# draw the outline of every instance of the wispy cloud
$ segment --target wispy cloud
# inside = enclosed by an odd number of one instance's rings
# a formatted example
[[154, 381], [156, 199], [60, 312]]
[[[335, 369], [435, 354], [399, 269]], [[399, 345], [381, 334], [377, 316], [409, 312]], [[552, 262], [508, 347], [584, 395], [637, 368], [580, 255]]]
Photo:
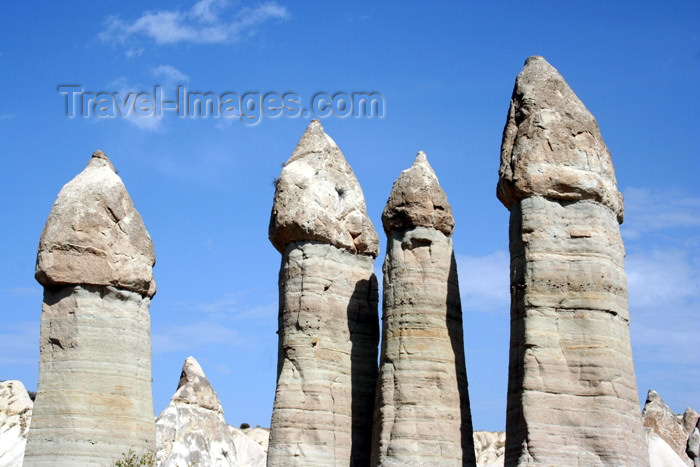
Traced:
[[134, 48], [129, 48], [125, 51], [125, 55], [127, 59], [135, 58], [140, 57], [143, 53], [145, 48], [141, 47], [132, 47]]
[[700, 209], [700, 197], [689, 195], [681, 190], [669, 189], [629, 188], [623, 191], [625, 198], [625, 221], [622, 226], [622, 233], [625, 239], [634, 240], [640, 238], [643, 234], [655, 231], [669, 231], [673, 229], [700, 227], [700, 217], [698, 213]]
[[17, 115], [14, 113], [3, 113], [1, 114], [0, 115], [0, 121], [10, 120], [14, 118]]
[[510, 304], [509, 265], [509, 253], [503, 250], [499, 250], [484, 256], [472, 256], [456, 254], [460, 291], [463, 311], [474, 311], [508, 313]]
[[116, 16], [108, 16], [104, 22], [104, 28], [97, 37], [104, 42], [123, 45], [129, 47], [127, 54], [132, 56], [140, 49], [132, 44], [143, 39], [152, 41], [157, 45], [184, 43], [201, 44], [215, 44], [240, 42], [254, 35], [262, 24], [274, 20], [286, 20], [289, 16], [287, 9], [275, 2], [266, 2], [250, 7], [244, 7], [232, 12], [228, 0], [200, 0], [188, 10], [146, 10], [136, 19], [126, 20]]
[[208, 302], [177, 302], [172, 306], [182, 317], [192, 317], [192, 319], [185, 318], [176, 324], [168, 323], [164, 326], [157, 326], [155, 320], [152, 332], [154, 353], [183, 352], [197, 354], [204, 348], [212, 349], [218, 346], [235, 347], [247, 346], [251, 347], [259, 344], [261, 334], [268, 335], [276, 327], [277, 303], [259, 304], [260, 296], [248, 290], [225, 294]]
[[672, 308], [685, 307], [689, 301], [697, 300], [700, 305], [700, 258], [693, 257], [690, 252], [673, 248], [665, 249], [642, 250], [629, 254], [626, 260], [626, 266], [631, 307], [652, 308]]
[[19, 364], [22, 365], [36, 365], [39, 355], [39, 337], [40, 323], [37, 321], [21, 321], [4, 324], [0, 328], [0, 364], [5, 365]]
[[182, 352], [185, 351], [191, 352], [195, 349], [214, 346], [219, 347], [234, 347], [237, 345], [244, 345], [243, 340], [237, 331], [229, 327], [222, 323], [210, 320], [202, 321], [169, 326], [152, 332], [152, 344], [154, 353]]
[[[119, 120], [123, 120], [130, 125], [147, 132], [156, 133], [161, 133], [165, 131], [162, 115], [155, 115], [141, 116], [131, 109], [129, 113], [123, 117], [119, 117]], [[107, 89], [115, 90], [122, 102], [128, 102], [129, 95], [135, 95], [142, 92], [145, 92], [148, 88], [134, 84], [127, 77], [121, 77], [116, 79], [107, 85]], [[173, 66], [172, 69], [177, 71]], [[98, 121], [101, 119], [93, 119]]]
[[175, 84], [184, 83], [189, 81], [189, 76], [188, 76], [176, 68], [170, 65], [160, 65], [150, 70], [150, 74], [160, 81], [160, 84], [164, 86], [169, 86]]

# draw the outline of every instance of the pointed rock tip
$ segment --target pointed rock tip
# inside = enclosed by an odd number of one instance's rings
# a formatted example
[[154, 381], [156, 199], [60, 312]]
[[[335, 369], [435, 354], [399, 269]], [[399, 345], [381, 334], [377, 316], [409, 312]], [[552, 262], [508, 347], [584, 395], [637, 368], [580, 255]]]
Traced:
[[105, 167], [103, 166], [109, 167], [116, 175], [116, 170], [110, 159], [108, 157], [104, 152], [100, 150], [96, 150], [92, 155], [90, 160], [88, 163], [88, 167], [94, 168], [95, 167]]
[[106, 285], [137, 292], [152, 298], [156, 291], [152, 270], [155, 263], [155, 253], [150, 236], [124, 185], [106, 154], [98, 150], [93, 153], [86, 168], [61, 189], [51, 210], [40, 239], [34, 278], [44, 286], [61, 286], [75, 284]]
[[178, 389], [184, 384], [188, 381], [195, 377], [206, 378], [206, 377], [201, 366], [194, 357], [190, 356], [185, 359], [185, 361], [183, 365], [181, 377], [180, 381], [178, 385]]
[[391, 193], [382, 215], [382, 222], [386, 234], [390, 236], [393, 231], [403, 231], [418, 227], [435, 228], [450, 237], [454, 228], [454, 220], [450, 205], [434, 171], [430, 165], [424, 152], [419, 150], [412, 166], [401, 173], [393, 185]]
[[500, 201], [509, 209], [518, 201], [531, 196], [538, 196], [566, 201], [593, 200], [610, 208], [617, 216], [620, 223], [623, 218], [623, 207], [622, 196], [617, 189], [615, 173], [610, 154], [604, 142], [595, 118], [576, 95], [561, 74], [541, 56], [532, 56], [527, 59], [523, 68], [516, 79], [502, 141], [497, 194]]
[[324, 131], [318, 120], [313, 120], [307, 127], [291, 157], [285, 164], [277, 181], [269, 228], [269, 239], [278, 251], [283, 252], [291, 242], [316, 241], [328, 243], [351, 252], [374, 256], [378, 254], [378, 236], [367, 213], [363, 192], [350, 166], [338, 146]]
[[342, 153], [338, 148], [335, 142], [325, 131], [319, 120], [315, 119], [309, 123], [304, 132], [291, 156], [285, 165], [290, 163], [300, 158], [311, 154], [327, 152], [333, 153], [333, 155], [345, 159]]
[[551, 66], [548, 62], [543, 56], [539, 55], [535, 55], [528, 57], [525, 61], [524, 66], [528, 66], [529, 64], [533, 64], [536, 62], [542, 62], [550, 66]]
[[206, 376], [203, 370], [195, 358], [190, 356], [185, 361], [183, 365], [180, 378], [177, 389], [171, 400], [174, 403], [182, 403], [195, 405], [207, 409], [223, 413], [223, 409], [217, 396]]
[[427, 157], [424, 151], [418, 151], [414, 161], [414, 165], [422, 163], [424, 163], [428, 164], [428, 163]]

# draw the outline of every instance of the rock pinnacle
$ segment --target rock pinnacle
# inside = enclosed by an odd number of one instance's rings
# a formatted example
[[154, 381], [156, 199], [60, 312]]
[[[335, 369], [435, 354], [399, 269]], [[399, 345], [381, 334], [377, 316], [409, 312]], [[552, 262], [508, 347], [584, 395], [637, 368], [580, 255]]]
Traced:
[[378, 236], [367, 214], [364, 197], [362, 190], [352, 170], [337, 145], [324, 131], [318, 120], [313, 120], [308, 126], [292, 155], [285, 165], [277, 182], [268, 237], [278, 251], [283, 252], [289, 243], [297, 241], [318, 241], [331, 244], [349, 251], [376, 257], [378, 253]]

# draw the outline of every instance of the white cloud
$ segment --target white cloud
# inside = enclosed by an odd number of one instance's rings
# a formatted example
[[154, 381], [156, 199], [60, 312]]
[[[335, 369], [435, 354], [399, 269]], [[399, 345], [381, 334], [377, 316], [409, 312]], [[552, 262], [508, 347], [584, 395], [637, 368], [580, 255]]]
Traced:
[[[134, 111], [133, 106], [129, 108], [127, 115], [118, 117], [118, 118], [139, 129], [144, 131], [156, 133], [161, 133], [165, 131], [162, 115], [156, 115], [140, 116]], [[135, 95], [142, 92], [147, 92], [147, 88], [133, 84], [128, 78], [121, 77], [113, 81], [107, 85], [107, 89], [115, 89], [122, 102], [128, 102], [130, 95]], [[94, 119], [99, 121], [101, 119]], [[174, 67], [173, 70], [177, 71]]]
[[14, 118], [17, 115], [14, 113], [3, 113], [1, 114], [0, 115], [0, 121], [10, 120]]
[[235, 12], [228, 11], [229, 2], [225, 0], [200, 0], [188, 10], [151, 10], [143, 12], [141, 16], [134, 20], [124, 20], [117, 16], [106, 17], [104, 30], [97, 35], [99, 39], [105, 42], [125, 45], [140, 38], [150, 39], [158, 45], [182, 43], [207, 44], [230, 43], [238, 42], [255, 34], [259, 26], [270, 20], [283, 20], [289, 17], [286, 8], [274, 2], [266, 2], [253, 7], [244, 7]]
[[464, 312], [473, 311], [480, 311], [504, 313], [509, 313], [510, 305], [510, 290], [509, 253], [502, 249], [484, 256], [471, 256], [456, 254], [461, 299]]
[[680, 228], [700, 227], [700, 217], [697, 213], [700, 209], [700, 197], [691, 196], [678, 189], [665, 189], [629, 188], [623, 191], [625, 198], [625, 221], [621, 227], [624, 238], [630, 240], [639, 239], [643, 234], [655, 231], [669, 231]]
[[644, 250], [629, 255], [626, 261], [632, 336], [635, 347], [642, 352], [642, 357], [646, 360], [676, 364], [700, 364], [700, 352], [697, 352], [698, 334], [700, 327], [700, 317], [697, 312], [700, 308], [700, 257], [694, 256], [688, 252], [676, 249], [656, 250], [648, 251]]
[[629, 254], [626, 260], [626, 267], [630, 300], [630, 306], [634, 308], [685, 307], [689, 301], [700, 301], [700, 262], [686, 251], [675, 249], [656, 249], [651, 251], [645, 250]]
[[127, 59], [135, 58], [136, 57], [140, 57], [143, 53], [145, 48], [141, 47], [137, 47], [139, 48], [130, 48], [125, 51], [125, 55]]
[[162, 80], [161, 85], [168, 86], [189, 81], [189, 77], [185, 74], [176, 68], [170, 65], [160, 65], [155, 67], [150, 70], [151, 75], [158, 79]]

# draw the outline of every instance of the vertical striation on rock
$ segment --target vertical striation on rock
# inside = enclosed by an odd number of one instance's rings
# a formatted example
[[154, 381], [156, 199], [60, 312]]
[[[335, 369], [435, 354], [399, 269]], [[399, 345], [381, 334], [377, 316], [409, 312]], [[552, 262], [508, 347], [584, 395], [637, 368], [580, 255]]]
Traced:
[[511, 294], [511, 337], [506, 432], [506, 465], [648, 465], [630, 344], [626, 278], [624, 268], [624, 248], [618, 228], [623, 216], [622, 195], [618, 192], [610, 154], [601, 137], [597, 122], [558, 72], [543, 57], [530, 57], [516, 80], [503, 137], [497, 195], [510, 212]]
[[151, 270], [156, 261], [151, 239], [123, 184], [106, 155], [96, 150], [85, 169], [60, 190], [40, 239], [35, 278], [45, 287], [41, 319], [39, 380], [32, 422], [29, 432], [24, 462], [25, 466], [72, 466], [111, 465], [127, 451], [155, 451], [155, 434], [151, 382], [150, 301], [156, 290]]
[[279, 345], [277, 385], [270, 431], [268, 466], [360, 466], [369, 464], [373, 409], [376, 383], [378, 342], [377, 285], [372, 265], [378, 252], [378, 237], [367, 214], [362, 190], [342, 153], [317, 120], [312, 120], [291, 156], [286, 163], [277, 182], [268, 238], [283, 257], [279, 277]]
[[233, 435], [225, 421], [223, 409], [217, 396], [198, 362], [192, 357], [188, 357], [184, 363], [178, 387], [168, 406], [157, 418], [156, 425], [158, 450], [155, 457], [155, 465], [161, 467], [194, 465], [199, 466], [238, 467], [237, 452]]
[[461, 304], [451, 235], [454, 225], [451, 208], [434, 172], [423, 152], [419, 152], [412, 166], [401, 174], [395, 182], [382, 216], [383, 225], [387, 238], [387, 251], [384, 267], [382, 349], [373, 435], [372, 464], [386, 466], [430, 466], [476, 465], [464, 353]]

